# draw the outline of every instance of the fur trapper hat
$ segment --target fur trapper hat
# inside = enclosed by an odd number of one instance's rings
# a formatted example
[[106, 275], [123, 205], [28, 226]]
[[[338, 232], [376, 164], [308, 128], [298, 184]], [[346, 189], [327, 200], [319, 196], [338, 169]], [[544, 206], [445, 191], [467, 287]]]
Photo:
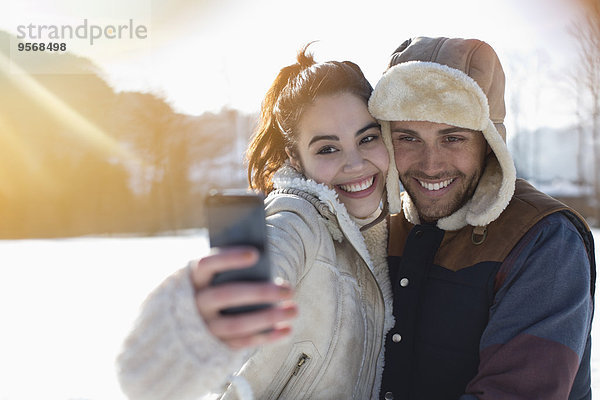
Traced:
[[473, 39], [426, 38], [422, 37], [406, 41], [393, 53], [388, 69], [377, 84], [369, 101], [369, 112], [381, 122], [384, 141], [390, 155], [390, 165], [387, 184], [390, 212], [395, 213], [403, 210], [410, 223], [419, 224], [419, 217], [414, 205], [407, 193], [403, 193], [401, 202], [399, 181], [391, 138], [390, 121], [426, 121], [446, 124], [481, 131], [493, 152], [487, 159], [486, 167], [473, 196], [463, 207], [451, 215], [438, 220], [437, 227], [446, 230], [457, 230], [467, 225], [485, 227], [499, 216], [511, 200], [514, 190], [516, 175], [514, 164], [505, 142], [504, 74], [499, 59], [494, 51], [487, 43]]

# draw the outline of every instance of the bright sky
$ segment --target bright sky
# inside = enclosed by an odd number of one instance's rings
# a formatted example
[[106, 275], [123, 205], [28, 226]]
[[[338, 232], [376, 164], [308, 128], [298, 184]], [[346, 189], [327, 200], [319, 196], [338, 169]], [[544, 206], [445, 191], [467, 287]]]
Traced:
[[[576, 55], [568, 28], [575, 19], [574, 0], [493, 0], [351, 1], [305, 0], [301, 2], [276, 0], [176, 0], [172, 1], [136, 0], [125, 2], [110, 0], [101, 2], [66, 0], [54, 0], [50, 4], [41, 0], [18, 1], [8, 0], [10, 13], [0, 15], [0, 28], [16, 34], [18, 25], [64, 24], [81, 25], [86, 17], [89, 24], [116, 25], [133, 20], [134, 25], [146, 25], [148, 34], [146, 39], [99, 40], [91, 46], [86, 40], [67, 40], [70, 50], [94, 60], [106, 73], [105, 78], [118, 90], [152, 91], [165, 97], [177, 111], [192, 114], [218, 110], [225, 105], [249, 112], [257, 110], [264, 94], [280, 68], [294, 61], [296, 50], [309, 41], [319, 40], [312, 48], [318, 61], [333, 59], [348, 59], [360, 65], [371, 83], [375, 84], [386, 64], [388, 55], [407, 38], [414, 36], [447, 36], [480, 38], [491, 44], [499, 54], [507, 73], [509, 98], [512, 88], [518, 88], [523, 98], [520, 125], [534, 127], [545, 125], [559, 126], [572, 121], [573, 107], [564, 101], [565, 86], [557, 77], [564, 75]], [[510, 131], [510, 115], [506, 121]]]

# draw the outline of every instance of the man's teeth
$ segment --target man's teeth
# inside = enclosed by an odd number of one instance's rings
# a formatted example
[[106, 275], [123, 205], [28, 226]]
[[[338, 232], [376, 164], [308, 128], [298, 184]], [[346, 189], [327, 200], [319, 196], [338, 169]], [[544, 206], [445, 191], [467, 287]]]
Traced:
[[343, 190], [347, 192], [357, 192], [365, 190], [372, 186], [372, 185], [374, 181], [374, 176], [362, 182], [354, 184], [346, 185], [339, 185], [339, 187]]
[[452, 183], [454, 179], [451, 179], [437, 183], [431, 184], [433, 183], [427, 183], [419, 180], [420, 185], [430, 191], [442, 189], [446, 187]]

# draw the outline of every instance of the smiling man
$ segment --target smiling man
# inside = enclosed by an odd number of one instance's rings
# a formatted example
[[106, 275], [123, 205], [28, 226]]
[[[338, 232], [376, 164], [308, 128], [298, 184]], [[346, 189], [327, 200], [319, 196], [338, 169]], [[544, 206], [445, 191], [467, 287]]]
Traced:
[[455, 212], [472, 197], [485, 167], [485, 157], [489, 152], [489, 148], [481, 132], [427, 121], [392, 121], [391, 126], [392, 140], [396, 150], [401, 156], [396, 159], [396, 164], [400, 173], [400, 177], [423, 222], [433, 222]]
[[[394, 314], [396, 321], [386, 340], [385, 366], [380, 395], [381, 399], [590, 399], [590, 335], [595, 279], [594, 241], [586, 223], [576, 212], [516, 177], [514, 165], [505, 142], [504, 74], [497, 55], [489, 45], [478, 40], [435, 38], [415, 38], [402, 44], [393, 54], [388, 69], [377, 85], [369, 103], [369, 110], [381, 123], [383, 136], [391, 156], [387, 186], [390, 204], [389, 267], [394, 296]], [[406, 190], [400, 195], [399, 180]]]

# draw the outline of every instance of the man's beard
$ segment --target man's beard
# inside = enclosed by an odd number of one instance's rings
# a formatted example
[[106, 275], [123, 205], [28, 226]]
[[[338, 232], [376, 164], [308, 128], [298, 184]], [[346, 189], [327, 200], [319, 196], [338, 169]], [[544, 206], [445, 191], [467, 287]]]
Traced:
[[[416, 207], [421, 222], [433, 222], [450, 215], [457, 211], [471, 199], [477, 187], [483, 170], [479, 169], [473, 174], [467, 177], [464, 173], [457, 171], [447, 176], [425, 176], [419, 172], [410, 170], [400, 176], [400, 179], [405, 189]], [[421, 186], [415, 179], [434, 181], [449, 179], [450, 177], [459, 178], [459, 182], [453, 182], [452, 185], [460, 184], [460, 187], [454, 187], [451, 192], [438, 199], [430, 199], [424, 200], [419, 196], [421, 193]], [[419, 185], [416, 188], [412, 185]]]

